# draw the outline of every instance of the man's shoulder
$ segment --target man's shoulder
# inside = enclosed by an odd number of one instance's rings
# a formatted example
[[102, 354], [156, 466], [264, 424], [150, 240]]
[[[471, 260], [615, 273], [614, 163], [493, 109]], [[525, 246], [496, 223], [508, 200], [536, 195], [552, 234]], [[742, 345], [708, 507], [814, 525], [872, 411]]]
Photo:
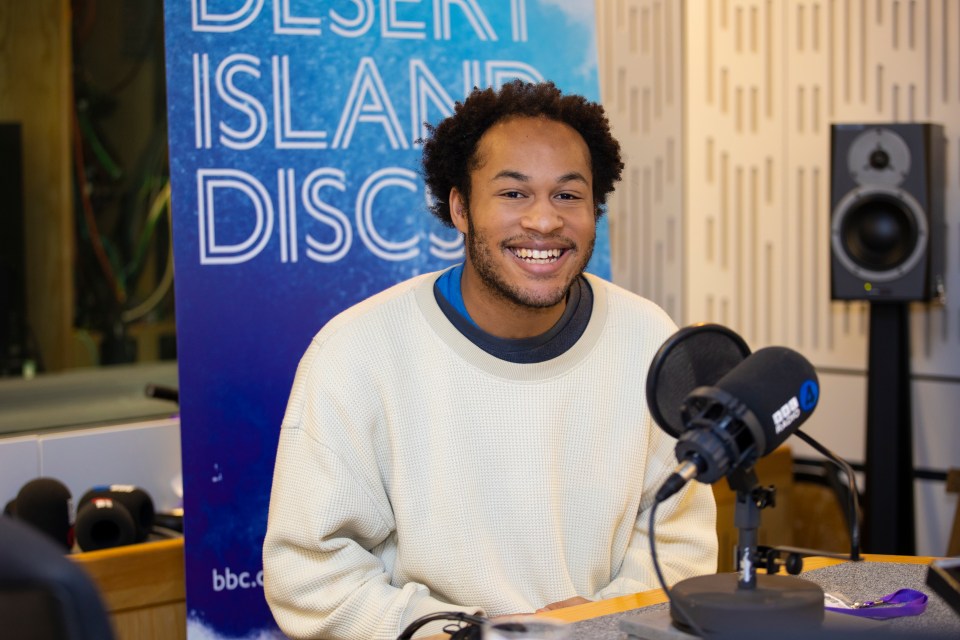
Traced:
[[349, 327], [383, 323], [387, 317], [405, 313], [404, 308], [411, 310], [416, 306], [413, 299], [418, 288], [423, 287], [432, 287], [432, 283], [439, 276], [438, 272], [418, 275], [390, 286], [343, 310], [328, 321], [318, 332], [319, 337], [339, 332]]
[[606, 301], [612, 312], [620, 311], [630, 313], [639, 313], [644, 316], [648, 316], [666, 320], [672, 323], [667, 313], [655, 302], [623, 287], [593, 274], [585, 273], [584, 275], [594, 293], [594, 297], [598, 300], [602, 299]]

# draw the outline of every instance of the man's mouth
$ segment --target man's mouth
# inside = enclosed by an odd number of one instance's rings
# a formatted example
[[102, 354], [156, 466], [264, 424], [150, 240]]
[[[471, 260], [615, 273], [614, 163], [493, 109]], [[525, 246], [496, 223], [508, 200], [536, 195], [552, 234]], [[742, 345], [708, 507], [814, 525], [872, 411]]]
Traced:
[[548, 264], [557, 261], [563, 253], [564, 249], [532, 249], [512, 247], [509, 249], [516, 257], [529, 264]]

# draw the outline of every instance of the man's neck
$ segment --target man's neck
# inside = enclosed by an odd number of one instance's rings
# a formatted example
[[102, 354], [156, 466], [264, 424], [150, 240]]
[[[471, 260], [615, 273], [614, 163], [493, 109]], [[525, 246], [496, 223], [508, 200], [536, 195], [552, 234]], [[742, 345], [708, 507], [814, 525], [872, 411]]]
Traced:
[[484, 286], [470, 269], [465, 269], [461, 281], [461, 290], [465, 306], [471, 318], [479, 328], [496, 337], [508, 339], [520, 339], [541, 335], [553, 327], [563, 314], [566, 306], [566, 298], [552, 307], [538, 308], [522, 305], [508, 299]]

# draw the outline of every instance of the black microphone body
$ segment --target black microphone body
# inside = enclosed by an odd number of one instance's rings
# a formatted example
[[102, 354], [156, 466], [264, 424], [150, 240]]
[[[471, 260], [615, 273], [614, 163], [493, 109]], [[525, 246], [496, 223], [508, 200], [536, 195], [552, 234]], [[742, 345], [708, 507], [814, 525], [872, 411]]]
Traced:
[[710, 484], [737, 470], [750, 470], [758, 459], [771, 452], [798, 429], [812, 413], [819, 399], [819, 384], [815, 369], [801, 354], [784, 347], [768, 347], [752, 353], [712, 386], [698, 387], [688, 394], [680, 410], [686, 430], [679, 437], [675, 453], [680, 464], [658, 493], [658, 499], [666, 499], [691, 479]]

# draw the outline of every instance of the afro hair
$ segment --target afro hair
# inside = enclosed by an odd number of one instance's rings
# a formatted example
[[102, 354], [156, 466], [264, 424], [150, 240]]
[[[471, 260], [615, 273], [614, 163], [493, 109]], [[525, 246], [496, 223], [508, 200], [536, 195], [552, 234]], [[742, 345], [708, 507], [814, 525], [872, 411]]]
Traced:
[[614, 190], [615, 183], [620, 180], [623, 168], [619, 143], [612, 135], [603, 107], [578, 95], [564, 95], [552, 82], [532, 83], [515, 80], [498, 90], [475, 88], [465, 100], [455, 105], [454, 114], [434, 126], [427, 124], [429, 135], [423, 142], [422, 166], [425, 183], [435, 198], [430, 211], [449, 227], [453, 226], [447, 197], [454, 186], [469, 202], [470, 192], [470, 173], [477, 165], [477, 145], [484, 133], [496, 123], [514, 117], [540, 117], [568, 124], [581, 135], [589, 149], [593, 182], [593, 196], [597, 219], [602, 215], [607, 196]]

